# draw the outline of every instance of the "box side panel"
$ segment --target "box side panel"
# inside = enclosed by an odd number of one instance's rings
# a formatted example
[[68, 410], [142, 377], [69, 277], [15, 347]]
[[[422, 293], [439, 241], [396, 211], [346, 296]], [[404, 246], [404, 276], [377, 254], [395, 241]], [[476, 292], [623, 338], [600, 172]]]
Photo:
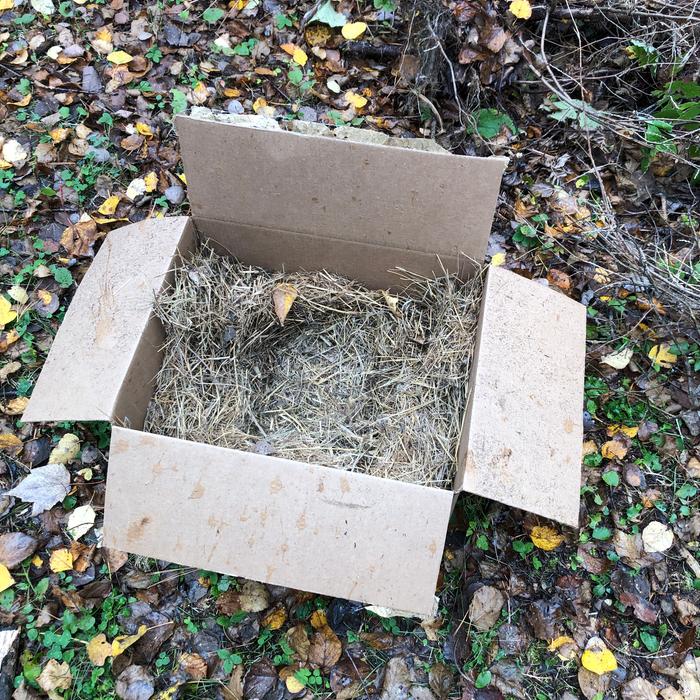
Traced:
[[375, 245], [276, 230], [237, 225], [219, 221], [199, 219], [197, 223], [198, 230], [203, 239], [209, 239], [217, 251], [234, 256], [245, 263], [271, 269], [288, 271], [324, 269], [359, 281], [371, 288], [399, 289], [402, 285], [400, 275], [392, 271], [398, 268], [429, 277], [447, 272], [458, 274], [463, 277], [469, 276], [474, 268], [473, 263], [463, 256], [440, 257], [436, 255]]
[[469, 399], [458, 457], [459, 467], [456, 488], [479, 495], [576, 527], [578, 523], [580, 486], [586, 313], [584, 306], [550, 289], [502, 269], [490, 268], [487, 278]]
[[[483, 260], [505, 161], [501, 158], [475, 158], [354, 142], [323, 136], [304, 135], [280, 130], [265, 130], [180, 116], [175, 120], [188, 179], [188, 192], [196, 225], [204, 219], [373, 244], [443, 256], [455, 256], [461, 252], [478, 261]], [[321, 267], [311, 258], [308, 264], [315, 268]]]
[[106, 495], [104, 545], [131, 552], [271, 583], [428, 615], [432, 611], [434, 593], [453, 496], [452, 492], [406, 484], [348, 472], [118, 428], [113, 429]]
[[152, 219], [118, 229], [109, 234], [78, 288], [59, 329], [22, 420], [29, 421], [82, 420], [112, 420], [116, 401], [145, 331], [151, 321], [153, 298], [162, 287], [180, 245], [191, 238], [193, 228], [188, 216], [160, 219]]

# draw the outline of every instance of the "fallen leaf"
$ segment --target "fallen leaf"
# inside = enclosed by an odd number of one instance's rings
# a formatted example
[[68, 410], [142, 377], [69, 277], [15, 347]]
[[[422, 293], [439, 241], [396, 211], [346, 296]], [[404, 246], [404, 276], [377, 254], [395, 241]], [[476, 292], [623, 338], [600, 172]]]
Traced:
[[612, 460], [615, 459], [623, 459], [627, 453], [628, 449], [620, 440], [611, 440], [605, 442], [602, 446], [601, 453], [604, 458]]
[[108, 642], [104, 633], [100, 633], [87, 642], [86, 651], [89, 659], [95, 666], [103, 666], [107, 658], [112, 657], [112, 645]]
[[0, 450], [9, 450], [13, 451], [17, 450], [22, 447], [22, 441], [15, 435], [11, 433], [2, 433], [0, 436]]
[[574, 639], [568, 636], [559, 636], [551, 641], [548, 647], [548, 651], [556, 652], [558, 657], [563, 661], [568, 661], [573, 659], [577, 654], [577, 647]]
[[80, 442], [78, 437], [74, 434], [66, 433], [60, 439], [57, 445], [51, 452], [49, 459], [50, 464], [65, 464], [70, 462], [76, 458], [80, 451]]
[[283, 626], [287, 619], [287, 610], [281, 603], [265, 615], [261, 621], [262, 626], [271, 630], [278, 630]]
[[1, 592], [9, 588], [15, 584], [15, 581], [10, 572], [8, 568], [5, 564], [0, 564], [0, 592]]
[[191, 678], [195, 680], [201, 680], [207, 677], [208, 671], [207, 663], [199, 653], [184, 653], [180, 656], [178, 664], [180, 669]]
[[300, 48], [296, 48], [292, 55], [292, 60], [299, 65], [303, 66], [308, 62], [308, 57], [305, 51]]
[[309, 650], [309, 661], [327, 671], [335, 665], [341, 657], [342, 651], [342, 645], [339, 639], [333, 630], [327, 625], [314, 633]]
[[670, 346], [665, 343], [658, 345], [654, 345], [648, 353], [648, 357], [657, 365], [661, 367], [669, 367], [677, 361], [677, 356], [670, 351]]
[[654, 685], [645, 679], [638, 677], [633, 679], [624, 685], [621, 692], [622, 700], [654, 700], [658, 697], [658, 692]]
[[314, 15], [310, 18], [309, 22], [320, 22], [331, 27], [343, 27], [347, 22], [347, 18], [333, 7], [331, 0], [327, 0], [319, 6]]
[[598, 637], [592, 637], [588, 642], [585, 650], [581, 658], [581, 663], [584, 668], [595, 674], [600, 675], [611, 672], [617, 669], [617, 662], [614, 655], [606, 646], [603, 640]]
[[548, 526], [534, 526], [530, 533], [530, 538], [535, 546], [545, 551], [551, 551], [555, 549], [564, 541], [564, 537], [554, 529]]
[[9, 401], [4, 407], [4, 412], [8, 415], [21, 415], [26, 408], [29, 402], [29, 398], [25, 396], [17, 397]]
[[15, 301], [19, 303], [23, 304], [27, 302], [29, 298], [27, 292], [20, 285], [14, 285], [8, 289], [8, 295]]
[[149, 124], [140, 121], [136, 122], [136, 123], [136, 129], [138, 133], [149, 138], [154, 136], [153, 132]]
[[29, 153], [16, 139], [9, 139], [2, 147], [2, 159], [14, 166], [21, 166], [27, 160]]
[[360, 109], [367, 104], [367, 99], [351, 90], [350, 90], [345, 93], [345, 97], [346, 101], [356, 109]]
[[35, 552], [38, 544], [35, 538], [20, 532], [8, 532], [0, 535], [0, 563], [10, 569], [12, 569], [20, 564]]
[[642, 530], [642, 539], [645, 551], [650, 553], [659, 552], [663, 552], [667, 550], [673, 545], [674, 537], [672, 530], [666, 525], [658, 521], [652, 521]]
[[632, 358], [634, 352], [632, 347], [628, 346], [619, 351], [608, 354], [601, 357], [601, 363], [605, 364], [616, 369], [623, 369], [628, 365]]
[[242, 586], [238, 598], [241, 611], [254, 613], [264, 611], [270, 604], [269, 593], [263, 584], [255, 581], [246, 581]]
[[40, 14], [48, 16], [52, 15], [55, 11], [55, 7], [52, 0], [31, 0], [31, 5], [34, 10]]
[[288, 691], [293, 694], [300, 693], [306, 686], [296, 678], [294, 674], [291, 674], [286, 677], [285, 681], [285, 685]]
[[318, 609], [312, 613], [310, 618], [310, 622], [313, 628], [318, 630], [328, 625], [326, 611]]
[[341, 32], [343, 37], [348, 40], [354, 40], [359, 38], [365, 32], [367, 28], [367, 24], [364, 22], [355, 22], [351, 23], [348, 23], [343, 26]]
[[532, 8], [529, 0], [514, 0], [510, 3], [509, 10], [516, 18], [528, 20], [532, 14]]
[[639, 431], [639, 426], [628, 426], [617, 424], [612, 424], [607, 427], [607, 432], [608, 436], [613, 436], [620, 433], [630, 438], [636, 437]]
[[142, 666], [136, 665], [128, 665], [118, 677], [115, 689], [117, 697], [123, 700], [146, 700], [152, 697], [155, 691], [154, 679], [147, 669]]
[[69, 515], [67, 523], [67, 530], [69, 535], [72, 539], [77, 540], [88, 532], [94, 525], [96, 514], [92, 506], [88, 504], [75, 508]]
[[28, 476], [13, 489], [6, 493], [33, 504], [32, 516], [35, 516], [49, 509], [65, 498], [70, 489], [70, 474], [62, 464], [50, 464], [33, 469]]
[[500, 616], [501, 611], [505, 602], [505, 597], [499, 589], [491, 586], [483, 586], [476, 591], [468, 609], [469, 620], [476, 629], [480, 631], [486, 631], [492, 628], [496, 623]]
[[99, 213], [105, 216], [112, 216], [115, 212], [118, 205], [120, 201], [120, 197], [117, 195], [113, 195], [105, 199], [98, 209]]
[[0, 12], [8, 10], [13, 8], [14, 4], [13, 0], [0, 0]]
[[0, 328], [4, 328], [4, 326], [12, 322], [17, 318], [17, 314], [11, 307], [11, 302], [4, 297], [5, 296], [0, 295]]
[[283, 283], [276, 286], [273, 290], [272, 295], [275, 313], [281, 325], [283, 325], [290, 310], [294, 302], [298, 295], [297, 289], [292, 284]]
[[310, 641], [306, 627], [304, 624], [299, 624], [289, 629], [286, 633], [286, 639], [299, 661], [304, 662], [308, 661], [308, 655], [310, 647]]
[[71, 685], [72, 681], [72, 676], [69, 664], [65, 662], [59, 663], [54, 659], [50, 659], [36, 680], [39, 685], [48, 695], [51, 700], [61, 700], [63, 696], [56, 691], [68, 689]]
[[398, 308], [399, 298], [400, 297], [392, 295], [387, 291], [382, 289], [382, 294], [389, 309], [393, 315], [399, 317], [400, 313]]
[[121, 654], [129, 647], [139, 640], [148, 631], [148, 627], [145, 625], [140, 625], [136, 633], [132, 635], [121, 635], [116, 637], [112, 642], [112, 655], [115, 657]]
[[70, 551], [66, 548], [60, 548], [53, 551], [51, 554], [49, 562], [49, 566], [52, 572], [57, 573], [72, 570], [73, 566], [73, 557]]
[[124, 51], [119, 50], [111, 52], [107, 56], [107, 60], [112, 63], [116, 65], [123, 65], [128, 63], [132, 61], [133, 57], [129, 54]]
[[506, 260], [506, 254], [502, 252], [494, 254], [491, 258], [491, 265], [495, 267], [501, 266], [505, 264]]
[[83, 215], [77, 223], [69, 225], [63, 232], [61, 239], [61, 244], [71, 256], [80, 257], [89, 257], [92, 253], [92, 247], [99, 236], [96, 222], [88, 215]]
[[134, 201], [139, 198], [145, 194], [147, 190], [147, 186], [145, 180], [142, 178], [136, 178], [131, 181], [126, 191], [126, 196], [130, 201]]
[[433, 619], [421, 620], [420, 624], [426, 635], [427, 641], [435, 642], [439, 640], [438, 632], [442, 627], [443, 623], [443, 619], [438, 617]]
[[145, 190], [147, 192], [151, 192], [155, 190], [158, 184], [158, 177], [155, 172], [151, 171], [144, 176]]
[[[10, 331], [0, 334], [0, 353], [6, 352], [10, 345], [16, 343], [19, 339], [19, 333], [14, 329], [10, 330]], [[0, 369], [0, 379], [4, 380], [14, 371], [18, 371], [16, 370], [22, 367], [20, 366], [13, 370], [6, 370], [6, 366], [14, 367], [17, 363], [14, 361]], [[7, 371], [7, 375], [3, 373]]]

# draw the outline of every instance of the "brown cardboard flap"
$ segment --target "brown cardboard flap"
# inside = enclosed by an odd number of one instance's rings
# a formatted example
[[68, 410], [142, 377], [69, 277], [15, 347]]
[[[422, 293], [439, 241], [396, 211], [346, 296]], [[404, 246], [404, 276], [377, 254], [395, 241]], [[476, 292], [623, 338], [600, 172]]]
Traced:
[[[27, 408], [22, 417], [22, 421], [95, 420], [111, 420], [126, 376], [133, 362], [142, 362], [144, 357], [143, 337], [147, 330], [153, 331], [150, 323], [154, 297], [165, 283], [180, 245], [189, 245], [193, 228], [187, 216], [159, 219], [150, 219], [112, 231], [107, 237], [79, 286], [56, 336]], [[140, 374], [140, 384], [148, 383], [152, 378]]]
[[488, 272], [470, 390], [470, 398], [459, 451], [456, 489], [480, 495], [576, 527], [579, 514], [586, 312], [584, 306], [554, 291], [503, 269], [491, 267]]
[[[188, 181], [188, 192], [196, 228], [208, 236], [207, 223], [212, 221], [356, 242], [435, 255], [454, 259], [460, 252], [480, 262], [484, 256], [505, 162], [504, 158], [478, 158], [348, 141], [327, 136], [307, 135], [280, 130], [253, 128], [178, 115], [176, 124]], [[283, 241], [277, 256], [283, 264], [285, 246]], [[291, 238], [287, 244], [290, 249], [297, 242]]]
[[434, 594], [453, 497], [450, 491], [427, 488], [309, 464], [201, 444], [117, 427], [113, 428], [105, 507], [104, 544], [124, 551], [313, 592], [404, 610], [426, 616], [432, 614]]

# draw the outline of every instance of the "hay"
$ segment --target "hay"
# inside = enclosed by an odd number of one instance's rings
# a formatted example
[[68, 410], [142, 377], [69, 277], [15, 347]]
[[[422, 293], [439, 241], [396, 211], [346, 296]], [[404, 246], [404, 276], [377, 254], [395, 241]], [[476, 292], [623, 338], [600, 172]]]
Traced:
[[[165, 328], [164, 358], [146, 420], [146, 431], [217, 445], [329, 466], [429, 486], [450, 488], [454, 475], [456, 447], [464, 408], [482, 285], [480, 276], [466, 284], [451, 276], [431, 280], [400, 272], [407, 287], [393, 312], [384, 292], [368, 290], [357, 283], [326, 272], [283, 274], [247, 266], [203, 248], [176, 275], [172, 288], [158, 298], [155, 309]], [[275, 314], [271, 294], [279, 283], [293, 284], [299, 293], [282, 327]]]

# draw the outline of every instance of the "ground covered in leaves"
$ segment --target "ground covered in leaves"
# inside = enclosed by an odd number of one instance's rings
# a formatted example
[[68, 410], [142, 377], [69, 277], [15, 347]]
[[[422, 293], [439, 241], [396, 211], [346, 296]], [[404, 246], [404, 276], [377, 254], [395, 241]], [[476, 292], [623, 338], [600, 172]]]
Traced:
[[[229, 2], [0, 0], [0, 275], [0, 450], [0, 698], [286, 698], [306, 696], [405, 698], [603, 698], [689, 700], [700, 698], [700, 516], [698, 506], [700, 411], [700, 264], [696, 199], [700, 90], [697, 59], [698, 15], [690, 3], [573, 1], [551, 5], [483, 0], [419, 2], [397, 7], [392, 0], [350, 1], [240, 0]], [[461, 499], [449, 532], [439, 584], [439, 618], [426, 622], [378, 616], [358, 605], [108, 551], [100, 546], [109, 428], [107, 424], [22, 425], [20, 417], [72, 294], [104, 237], [122, 223], [187, 212], [187, 190], [171, 118], [193, 106], [379, 130], [391, 136], [430, 136], [457, 153], [510, 156], [489, 248], [489, 259], [587, 304], [589, 335], [580, 531], [566, 530], [491, 502]], [[247, 176], [231, 162], [232, 177]]]

